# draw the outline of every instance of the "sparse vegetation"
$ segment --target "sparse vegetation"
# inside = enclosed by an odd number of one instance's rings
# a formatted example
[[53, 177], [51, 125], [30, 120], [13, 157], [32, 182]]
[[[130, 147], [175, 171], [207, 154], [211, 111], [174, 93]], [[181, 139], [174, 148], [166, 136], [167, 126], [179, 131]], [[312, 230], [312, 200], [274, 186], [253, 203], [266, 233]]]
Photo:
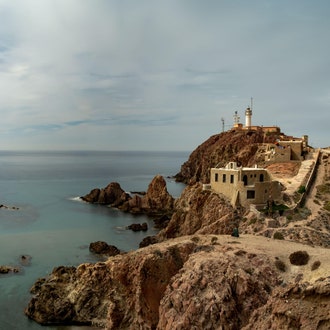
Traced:
[[251, 224], [255, 224], [257, 222], [257, 218], [252, 218], [249, 223], [251, 226]]
[[330, 211], [330, 201], [327, 201], [326, 203], [325, 201], [324, 208], [326, 211]]
[[194, 243], [198, 243], [200, 241], [199, 237], [195, 236], [194, 235], [191, 239], [191, 241], [196, 242]]
[[309, 254], [305, 251], [297, 251], [291, 254], [290, 253], [289, 259], [291, 264], [301, 266], [301, 265], [305, 265], [308, 263], [309, 259]]
[[302, 193], [306, 192], [306, 187], [304, 186], [300, 186], [298, 190], [299, 195], [300, 194], [304, 194]]
[[284, 240], [284, 237], [282, 233], [277, 231], [276, 231], [273, 236], [274, 239], [283, 240]]
[[287, 271], [286, 270], [286, 266], [285, 263], [281, 260], [277, 259], [276, 261], [275, 259], [275, 265], [277, 269], [283, 272]]
[[319, 268], [321, 264], [322, 263], [318, 260], [316, 261], [312, 264], [311, 269], [313, 271]]

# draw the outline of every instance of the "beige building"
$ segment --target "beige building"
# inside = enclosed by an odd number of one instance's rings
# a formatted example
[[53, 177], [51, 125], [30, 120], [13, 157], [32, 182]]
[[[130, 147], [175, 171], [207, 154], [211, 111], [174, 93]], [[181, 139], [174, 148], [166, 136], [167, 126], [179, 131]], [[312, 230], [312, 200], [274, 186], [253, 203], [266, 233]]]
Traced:
[[272, 180], [268, 171], [262, 168], [254, 167], [255, 168], [238, 167], [236, 162], [229, 162], [225, 168], [211, 168], [211, 175], [210, 184], [213, 191], [220, 193], [230, 199], [231, 204], [235, 207], [241, 206], [245, 207], [249, 207], [250, 204], [254, 204], [257, 207], [264, 207], [269, 200], [274, 201], [279, 201], [281, 198], [281, 187], [279, 182]]

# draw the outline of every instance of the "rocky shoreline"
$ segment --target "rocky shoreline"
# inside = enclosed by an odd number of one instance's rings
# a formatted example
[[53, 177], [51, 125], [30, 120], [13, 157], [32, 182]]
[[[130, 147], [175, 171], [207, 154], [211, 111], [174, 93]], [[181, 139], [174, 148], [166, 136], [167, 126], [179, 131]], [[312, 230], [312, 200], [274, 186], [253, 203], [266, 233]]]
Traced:
[[[262, 214], [258, 216], [249, 210], [236, 211], [226, 198], [209, 190], [204, 190], [202, 182], [207, 179], [206, 170], [215, 152], [214, 144], [219, 137], [212, 137], [197, 149], [181, 169], [181, 179], [187, 174], [183, 181], [189, 182], [179, 198], [175, 199], [168, 193], [165, 179], [158, 174], [152, 181], [145, 194], [128, 194], [116, 183], [111, 183], [105, 188], [97, 188], [81, 198], [86, 202], [109, 205], [125, 212], [143, 213], [156, 218], [161, 229], [157, 235], [147, 237], [141, 242], [138, 250], [125, 253], [103, 242], [95, 242], [90, 245], [90, 251], [108, 256], [106, 261], [93, 264], [86, 263], [76, 267], [56, 267], [48, 277], [38, 280], [31, 290], [33, 296], [25, 311], [26, 315], [40, 324], [74, 324], [89, 325], [109, 329], [234, 329], [326, 329], [330, 328], [330, 248], [329, 210], [321, 206], [313, 217], [303, 208], [269, 216]], [[329, 179], [330, 167], [327, 155], [322, 157], [321, 170], [312, 194], [314, 204], [325, 205], [330, 198]], [[240, 161], [248, 163], [253, 161], [254, 147], [253, 143], [247, 148], [232, 147], [224, 157], [231, 157], [232, 150], [241, 150], [236, 154]], [[222, 135], [221, 139], [240, 139], [232, 132]], [[258, 143], [260, 137], [252, 134], [244, 138]], [[231, 237], [234, 228], [239, 228], [240, 237]]]

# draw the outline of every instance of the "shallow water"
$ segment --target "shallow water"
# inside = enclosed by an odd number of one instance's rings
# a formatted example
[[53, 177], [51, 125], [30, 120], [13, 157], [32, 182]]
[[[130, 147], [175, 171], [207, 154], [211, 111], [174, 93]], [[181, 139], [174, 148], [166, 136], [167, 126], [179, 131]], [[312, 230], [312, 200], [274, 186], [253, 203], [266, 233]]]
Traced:
[[[130, 191], [140, 191], [147, 190], [148, 184], [157, 173], [167, 178], [168, 191], [174, 196], [178, 198], [184, 186], [167, 177], [178, 173], [181, 165], [188, 157], [188, 153], [168, 152], [5, 152], [0, 152], [0, 203], [17, 209], [0, 208], [0, 265], [19, 265], [21, 255], [28, 255], [32, 257], [30, 266], [22, 266], [22, 273], [13, 275], [0, 275], [0, 329], [82, 329], [82, 327], [42, 327], [25, 317], [23, 312], [30, 298], [29, 289], [38, 278], [46, 276], [57, 265], [77, 265], [83, 262], [95, 262], [100, 259], [89, 252], [88, 247], [91, 241], [103, 240], [125, 251], [136, 249], [143, 238], [156, 233], [151, 220], [144, 216], [133, 216], [105, 206], [91, 205], [80, 201], [78, 197], [87, 193], [94, 187], [104, 187], [109, 183], [115, 181], [120, 183], [123, 189]], [[149, 228], [147, 232], [134, 232], [124, 229], [128, 225], [137, 222], [148, 222]]]

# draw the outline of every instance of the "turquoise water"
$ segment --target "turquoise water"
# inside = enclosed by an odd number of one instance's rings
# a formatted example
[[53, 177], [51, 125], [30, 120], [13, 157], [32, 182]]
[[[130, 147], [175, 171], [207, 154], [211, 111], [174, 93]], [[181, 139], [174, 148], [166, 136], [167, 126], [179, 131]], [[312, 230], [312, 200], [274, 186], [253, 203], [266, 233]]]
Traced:
[[[169, 192], [177, 198], [184, 187], [168, 177], [179, 172], [180, 166], [188, 157], [188, 153], [170, 152], [80, 152], [0, 152], [0, 204], [17, 207], [18, 210], [0, 208], [0, 265], [18, 265], [20, 256], [24, 254], [32, 257], [30, 266], [22, 267], [22, 273], [13, 275], [0, 275], [0, 329], [78, 329], [78, 327], [43, 327], [26, 318], [23, 312], [30, 298], [29, 290], [37, 278], [46, 276], [57, 265], [77, 265], [83, 262], [95, 262], [100, 259], [88, 251], [89, 242], [103, 240], [125, 251], [136, 249], [143, 238], [156, 233], [151, 220], [144, 216], [134, 216], [104, 206], [92, 205], [81, 202], [78, 197], [87, 193], [94, 187], [104, 187], [112, 181], [118, 182], [125, 191], [138, 191], [147, 190], [148, 185], [156, 174], [162, 174], [166, 179]], [[149, 228], [147, 232], [134, 232], [126, 230], [126, 226], [135, 222], [148, 222]]]

